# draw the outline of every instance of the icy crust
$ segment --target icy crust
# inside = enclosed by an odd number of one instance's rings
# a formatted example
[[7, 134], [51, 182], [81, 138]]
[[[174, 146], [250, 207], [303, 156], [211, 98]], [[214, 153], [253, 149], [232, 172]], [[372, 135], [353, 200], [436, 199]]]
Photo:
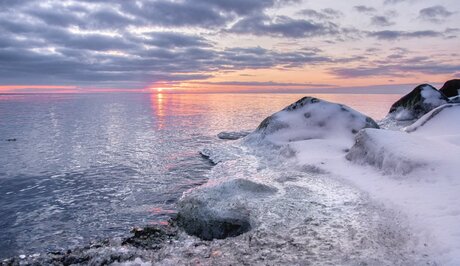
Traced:
[[[240, 157], [221, 161], [211, 171], [208, 183], [184, 194], [179, 203], [179, 216], [185, 216], [192, 228], [192, 235], [196, 236], [166, 247], [167, 251], [177, 254], [161, 261], [160, 264], [184, 263], [188, 258], [183, 254], [192, 253], [190, 257], [193, 262], [208, 264], [216, 263], [220, 265], [241, 264], [269, 264], [273, 265], [288, 264], [300, 265], [305, 264], [357, 265], [362, 264], [394, 265], [427, 263], [431, 260], [415, 250], [414, 239], [404, 223], [396, 214], [371, 201], [365, 194], [349, 185], [336, 180], [320, 168], [307, 164], [298, 166], [296, 157], [285, 157], [287, 147], [275, 148], [268, 146], [252, 146], [243, 142]], [[215, 236], [212, 242], [203, 241], [216, 232], [209, 232], [209, 227], [203, 226], [226, 221], [229, 217], [236, 218], [238, 225], [249, 221], [250, 229], [246, 231], [238, 231], [222, 240]], [[219, 146], [215, 152], [227, 153], [224, 146]], [[208, 231], [206, 237], [202, 235], [204, 227]], [[179, 226], [184, 227], [181, 221], [179, 217]]]
[[390, 109], [387, 119], [393, 119], [397, 121], [404, 121], [417, 119], [419, 118], [433, 109], [447, 103], [449, 99], [431, 85], [427, 84], [423, 84], [418, 86], [412, 91], [393, 104]]
[[431, 111], [422, 117], [414, 123], [404, 129], [406, 132], [419, 134], [427, 136], [435, 136], [456, 135], [460, 134], [460, 104], [447, 104], [439, 107]]
[[271, 143], [275, 145], [296, 141], [314, 139], [352, 138], [360, 130], [364, 128], [378, 128], [377, 123], [370, 118], [344, 105], [333, 103], [310, 97], [305, 97], [292, 104], [262, 121], [258, 128], [245, 139], [249, 142], [253, 142], [258, 143], [262, 142]]
[[385, 174], [400, 174], [405, 175], [420, 167], [426, 166], [430, 163], [430, 159], [420, 153], [419, 144], [425, 146], [430, 143], [426, 141], [421, 141], [413, 138], [407, 134], [395, 131], [387, 130], [377, 130], [367, 129], [359, 132], [354, 145], [346, 155], [346, 159], [361, 164], [366, 164], [374, 166], [379, 169]]

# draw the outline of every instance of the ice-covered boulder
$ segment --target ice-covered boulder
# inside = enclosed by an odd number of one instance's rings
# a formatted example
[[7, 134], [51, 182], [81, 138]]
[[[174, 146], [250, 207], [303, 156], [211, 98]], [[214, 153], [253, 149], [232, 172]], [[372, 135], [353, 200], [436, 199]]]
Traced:
[[413, 120], [419, 118], [433, 109], [444, 104], [448, 103], [448, 98], [431, 85], [427, 84], [423, 84], [418, 86], [411, 92], [400, 99], [391, 106], [388, 116], [393, 119], [402, 121], [407, 120]]
[[446, 82], [440, 90], [446, 97], [454, 97], [459, 95], [460, 87], [460, 79], [454, 79]]
[[237, 236], [250, 230], [251, 228], [249, 207], [245, 205], [246, 199], [255, 199], [272, 195], [278, 192], [276, 188], [250, 180], [241, 178], [232, 178], [234, 179], [216, 180], [211, 180], [202, 186], [185, 193], [178, 203], [179, 212], [176, 219], [179, 226], [183, 228], [188, 234], [193, 235], [205, 240], [220, 239]]
[[414, 123], [403, 130], [410, 133], [414, 132], [427, 136], [457, 135], [460, 135], [460, 104], [445, 104], [431, 111], [422, 117]]
[[266, 118], [253, 133], [248, 136], [247, 140], [262, 140], [277, 144], [312, 139], [347, 138], [353, 138], [358, 131], [364, 128], [378, 128], [377, 124], [373, 119], [362, 114], [344, 105], [325, 101], [311, 97], [304, 97], [280, 111]]

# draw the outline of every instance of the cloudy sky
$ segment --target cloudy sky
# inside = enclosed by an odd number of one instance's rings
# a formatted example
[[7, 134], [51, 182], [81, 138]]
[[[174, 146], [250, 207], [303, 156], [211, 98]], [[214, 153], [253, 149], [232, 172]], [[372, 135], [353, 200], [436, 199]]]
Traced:
[[0, 92], [19, 91], [87, 91], [164, 89], [182, 91], [292, 90], [305, 88], [366, 87], [370, 90], [378, 85], [416, 84], [427, 82], [436, 84], [455, 77], [460, 78], [460, 2], [456, 0], [356, 0], [341, 1], [333, 0], [111, 0], [0, 0]]

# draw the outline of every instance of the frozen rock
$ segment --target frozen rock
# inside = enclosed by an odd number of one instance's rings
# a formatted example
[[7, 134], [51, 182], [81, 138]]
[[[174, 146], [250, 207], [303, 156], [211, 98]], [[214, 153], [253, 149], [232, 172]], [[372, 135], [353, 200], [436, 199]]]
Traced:
[[440, 90], [445, 96], [450, 97], [454, 97], [459, 95], [460, 87], [460, 79], [454, 79], [446, 82]]
[[250, 224], [249, 213], [246, 209], [240, 208], [221, 210], [214, 210], [205, 202], [198, 200], [189, 200], [186, 202], [182, 202], [177, 220], [178, 225], [184, 229], [188, 234], [196, 236], [204, 240], [223, 239], [237, 236], [250, 230], [251, 226]]
[[412, 138], [407, 133], [389, 130], [384, 130], [366, 129], [359, 132], [356, 137], [355, 143], [347, 154], [346, 159], [359, 164], [366, 164], [371, 165], [381, 170], [386, 174], [408, 174], [416, 168], [426, 165], [424, 158], [420, 158], [418, 151], [412, 148], [421, 144]]
[[428, 136], [455, 135], [460, 135], [460, 104], [447, 104], [439, 107], [431, 111], [422, 117], [414, 123], [403, 130], [410, 133], [415, 132]]
[[184, 229], [187, 233], [198, 237], [204, 240], [221, 239], [237, 236], [250, 230], [251, 229], [250, 216], [250, 212], [241, 199], [263, 197], [276, 193], [277, 189], [270, 186], [245, 179], [238, 178], [227, 180], [211, 180], [206, 184], [188, 192], [182, 197], [178, 204], [179, 212], [176, 219], [178, 225]]
[[452, 103], [460, 103], [460, 96], [455, 96], [457, 97], [453, 97], [449, 98], [449, 102]]
[[244, 137], [251, 133], [249, 132], [251, 131], [239, 131], [235, 132], [221, 132], [217, 135], [219, 139], [228, 140], [236, 140]]
[[400, 99], [391, 106], [389, 113], [389, 117], [399, 121], [410, 120], [418, 119], [419, 118], [433, 109], [444, 104], [448, 103], [448, 98], [431, 85], [427, 84], [423, 84], [418, 86], [411, 92]]
[[274, 144], [278, 144], [313, 139], [326, 139], [345, 138], [350, 139], [360, 130], [364, 128], [378, 128], [377, 124], [373, 119], [362, 114], [344, 105], [333, 103], [310, 97], [305, 97], [265, 119], [254, 132], [247, 137], [248, 141], [259, 141], [264, 140]]

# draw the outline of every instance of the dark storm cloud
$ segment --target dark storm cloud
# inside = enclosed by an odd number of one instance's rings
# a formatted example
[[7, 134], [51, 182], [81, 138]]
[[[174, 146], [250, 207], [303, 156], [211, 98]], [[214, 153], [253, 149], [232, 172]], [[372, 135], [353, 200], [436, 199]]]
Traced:
[[257, 15], [249, 17], [240, 20], [236, 23], [233, 26], [228, 32], [258, 35], [277, 36], [293, 38], [297, 38], [317, 36], [324, 36], [339, 33], [339, 28], [336, 24], [329, 22], [320, 23], [302, 19], [294, 19], [284, 16], [279, 16], [273, 19], [265, 15]]
[[454, 12], [448, 11], [445, 7], [438, 5], [437, 6], [433, 6], [431, 7], [425, 8], [419, 11], [419, 18], [425, 20], [426, 20], [437, 23], [441, 22], [445, 20], [449, 17], [454, 14]]
[[361, 5], [357, 5], [359, 6], [355, 6], [352, 8], [358, 12], [363, 13], [372, 13], [378, 11], [375, 8], [367, 6]]
[[394, 25], [395, 23], [389, 20], [387, 17], [383, 16], [373, 16], [371, 19], [371, 23], [374, 25], [384, 27]]

